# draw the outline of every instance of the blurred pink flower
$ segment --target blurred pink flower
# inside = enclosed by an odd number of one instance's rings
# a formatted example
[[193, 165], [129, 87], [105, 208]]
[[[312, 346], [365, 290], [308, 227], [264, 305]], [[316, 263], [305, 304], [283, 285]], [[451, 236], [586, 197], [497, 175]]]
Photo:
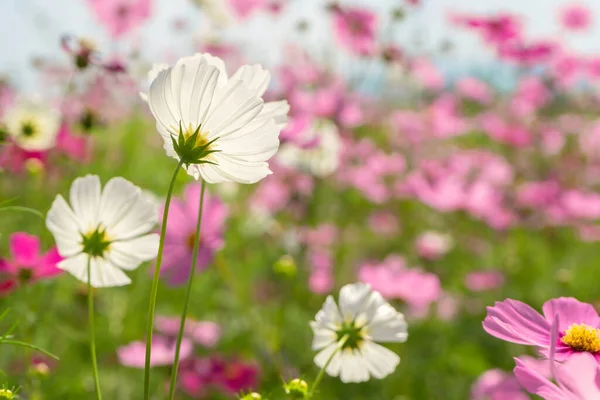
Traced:
[[426, 272], [416, 268], [406, 268], [405, 262], [403, 258], [399, 256], [389, 255], [382, 263], [374, 264], [368, 263], [361, 266], [358, 274], [361, 281], [369, 284], [383, 296], [389, 299], [398, 299], [402, 300], [417, 311], [426, 310], [430, 304], [440, 299], [441, 291], [440, 281], [436, 274]]
[[151, 0], [86, 0], [95, 14], [97, 19], [102, 23], [113, 37], [118, 38], [126, 34], [146, 20], [150, 16], [151, 10]]
[[511, 374], [499, 369], [492, 369], [483, 373], [473, 384], [470, 399], [473, 400], [528, 400], [529, 398], [524, 392], [516, 378]]
[[[558, 342], [556, 346], [556, 361], [563, 361], [581, 352], [588, 352], [600, 361], [600, 337], [597, 330], [600, 326], [600, 318], [592, 305], [580, 302], [573, 298], [562, 297], [547, 301], [543, 306], [543, 316], [526, 304], [516, 300], [508, 299], [502, 302], [496, 302], [494, 306], [487, 308], [487, 315], [483, 323], [483, 328], [488, 334], [509, 342], [526, 345], [535, 346], [543, 355], [548, 356], [552, 344], [551, 337], [551, 328], [556, 318], [558, 322]], [[584, 340], [585, 337], [597, 338], [593, 340]]]
[[397, 217], [394, 213], [385, 211], [378, 211], [371, 214], [368, 219], [368, 224], [371, 231], [377, 235], [384, 237], [391, 238], [398, 234], [400, 229], [400, 225]]
[[88, 150], [88, 145], [89, 141], [87, 137], [80, 135], [75, 135], [66, 123], [63, 123], [58, 133], [57, 138], [56, 148], [70, 158], [77, 161], [82, 162], [89, 160], [90, 154]]
[[267, 4], [267, 0], [227, 0], [230, 6], [233, 10], [237, 17], [241, 19], [245, 19], [249, 17], [255, 9], [266, 8]]
[[507, 60], [523, 66], [530, 66], [545, 63], [552, 59], [558, 49], [557, 44], [551, 41], [544, 40], [532, 42], [525, 42], [521, 40], [511, 40], [498, 45], [497, 51], [498, 55], [501, 59]]
[[415, 245], [418, 254], [422, 257], [427, 259], [434, 260], [441, 258], [449, 251], [453, 244], [451, 236], [433, 231], [428, 231], [421, 234], [417, 239]]
[[494, 270], [481, 270], [467, 273], [465, 277], [465, 286], [470, 290], [476, 292], [486, 291], [491, 290], [498, 288], [503, 285], [504, 281], [504, 276], [502, 272]]
[[411, 73], [418, 82], [425, 88], [429, 90], [436, 91], [443, 89], [445, 82], [444, 77], [437, 67], [429, 60], [425, 58], [418, 58], [411, 61]]
[[[221, 337], [221, 328], [217, 323], [209, 321], [197, 321], [187, 317], [184, 327], [184, 335], [196, 343], [208, 348], [212, 348], [217, 344]], [[155, 323], [155, 329], [162, 335], [170, 337], [175, 337], [178, 335], [180, 323], [180, 318], [176, 317], [156, 316]]]
[[54, 246], [44, 254], [41, 253], [41, 246], [40, 239], [36, 236], [23, 232], [18, 232], [10, 235], [9, 242], [10, 259], [0, 259], [0, 292], [7, 292], [23, 284], [33, 283], [46, 278], [51, 278], [64, 272], [57, 267], [57, 263], [63, 260]]
[[485, 83], [478, 79], [471, 77], [467, 77], [460, 80], [456, 83], [456, 87], [459, 93], [464, 97], [477, 102], [484, 104], [488, 104], [492, 101], [493, 95], [492, 90]]
[[343, 8], [338, 6], [333, 11], [332, 19], [335, 36], [338, 42], [348, 50], [359, 55], [370, 55], [374, 53], [376, 46], [377, 22], [378, 24], [377, 14], [365, 8], [353, 7], [345, 7]]
[[[224, 224], [228, 214], [227, 208], [217, 196], [205, 193], [200, 238], [196, 238], [195, 234], [201, 188], [199, 183], [191, 183], [185, 187], [182, 199], [176, 198], [172, 199], [169, 214], [165, 239], [164, 256], [161, 273], [171, 285], [179, 285], [186, 281], [189, 276], [191, 268], [193, 247], [197, 239], [200, 243], [197, 261], [197, 270], [205, 269], [212, 261], [214, 253], [223, 246], [223, 238]], [[162, 209], [159, 214], [162, 216]]]
[[24, 171], [28, 165], [43, 166], [45, 165], [48, 157], [48, 151], [28, 151], [21, 148], [11, 141], [0, 145], [0, 170], [6, 169], [14, 173], [20, 173]]
[[554, 367], [554, 382], [518, 358], [515, 359], [517, 365], [514, 369], [514, 373], [519, 383], [528, 391], [541, 397], [546, 400], [594, 400], [600, 398], [600, 366], [597, 361], [592, 355], [584, 353], [576, 353], [563, 363], [556, 363]]
[[210, 389], [215, 389], [229, 395], [234, 395], [243, 391], [247, 391], [251, 390], [257, 386], [259, 370], [254, 363], [247, 363], [234, 359], [228, 360], [218, 356], [203, 358], [199, 358], [183, 363], [180, 369], [179, 378], [179, 382], [183, 391], [189, 395], [194, 397], [199, 396], [207, 396]]
[[592, 25], [592, 11], [588, 6], [582, 3], [574, 3], [563, 6], [559, 11], [559, 20], [561, 24], [565, 29], [573, 31], [581, 31], [586, 30]]
[[447, 293], [442, 293], [437, 303], [437, 310], [436, 308], [438, 318], [444, 321], [451, 321], [458, 313], [460, 304], [459, 299], [454, 296]]
[[[173, 338], [168, 338], [154, 334], [152, 342], [152, 350], [150, 362], [150, 366], [168, 366], [173, 364], [176, 347], [176, 340]], [[136, 368], [144, 368], [145, 362], [145, 355], [146, 343], [143, 341], [136, 341], [118, 348], [117, 353], [119, 363], [125, 366]], [[180, 354], [180, 360], [184, 360], [192, 355], [193, 347], [191, 340], [184, 338], [181, 343]]]
[[451, 21], [460, 26], [470, 29], [479, 33], [485, 41], [491, 44], [501, 44], [521, 37], [522, 33], [522, 25], [518, 18], [512, 15], [503, 13], [487, 16], [482, 16], [459, 14], [454, 14], [450, 15]]
[[600, 218], [600, 194], [590, 192], [586, 192], [576, 189], [572, 189], [563, 193], [562, 198], [562, 204], [569, 216], [573, 218], [588, 219], [596, 219]]

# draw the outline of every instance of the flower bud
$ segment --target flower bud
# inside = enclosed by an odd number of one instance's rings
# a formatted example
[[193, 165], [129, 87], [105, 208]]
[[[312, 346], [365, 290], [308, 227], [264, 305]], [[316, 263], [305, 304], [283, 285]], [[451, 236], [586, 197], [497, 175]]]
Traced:
[[301, 379], [296, 378], [292, 380], [288, 383], [284, 385], [284, 389], [289, 398], [294, 399], [308, 399], [308, 386], [307, 382]]
[[297, 271], [297, 267], [295, 261], [291, 256], [286, 254], [281, 257], [275, 262], [273, 266], [273, 270], [277, 275], [282, 277], [291, 279], [291, 278], [295, 277]]

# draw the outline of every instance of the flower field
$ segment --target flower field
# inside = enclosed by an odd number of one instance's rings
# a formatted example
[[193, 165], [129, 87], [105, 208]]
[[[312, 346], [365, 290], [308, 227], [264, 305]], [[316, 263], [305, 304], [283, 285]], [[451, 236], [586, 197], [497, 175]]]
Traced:
[[[67, 31], [54, 38], [53, 56], [33, 59], [34, 86], [18, 74], [5, 73], [0, 84], [0, 399], [40, 400], [89, 399], [132, 400], [193, 399], [454, 400], [600, 400], [600, 293], [597, 280], [600, 233], [600, 53], [575, 50], [572, 39], [590, 37], [599, 17], [591, 2], [567, 2], [546, 11], [559, 35], [532, 34], [532, 17], [501, 8], [479, 13], [457, 3], [444, 14], [444, 23], [453, 34], [431, 49], [419, 44], [420, 38], [396, 35], [427, 16], [428, 0], [321, 2], [307, 15], [300, 0], [181, 0], [190, 12], [168, 22], [173, 44], [148, 57], [150, 27], [171, 4], [164, 0], [87, 0], [77, 2], [110, 44]], [[488, 61], [483, 71], [460, 56], [461, 37], [474, 42]], [[271, 25], [274, 44], [265, 55], [245, 39]]]

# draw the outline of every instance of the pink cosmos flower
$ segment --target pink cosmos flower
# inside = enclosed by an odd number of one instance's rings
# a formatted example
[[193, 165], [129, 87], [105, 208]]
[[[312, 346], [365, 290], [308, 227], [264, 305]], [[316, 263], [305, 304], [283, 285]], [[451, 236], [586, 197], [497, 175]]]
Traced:
[[[592, 305], [570, 298], [561, 297], [547, 301], [543, 306], [543, 315], [541, 315], [528, 305], [516, 300], [508, 299], [502, 302], [496, 302], [493, 307], [487, 307], [487, 315], [483, 323], [484, 330], [491, 335], [503, 340], [519, 344], [535, 346], [543, 355], [548, 356], [552, 344], [556, 346], [556, 361], [563, 361], [578, 353], [587, 352], [600, 361], [600, 318]], [[552, 324], [556, 318], [558, 322], [558, 331], [556, 344], [552, 342], [551, 337]]]
[[449, 251], [452, 246], [452, 238], [448, 235], [433, 231], [426, 231], [417, 238], [415, 245], [418, 253], [421, 257], [432, 260], [438, 259], [444, 256]]
[[[197, 239], [200, 243], [196, 268], [200, 270], [205, 269], [212, 261], [214, 253], [223, 246], [223, 234], [224, 224], [228, 214], [227, 208], [218, 197], [205, 193], [200, 238], [195, 237], [196, 225], [201, 188], [200, 184], [193, 183], [185, 186], [183, 199], [174, 198], [171, 202], [165, 239], [164, 256], [161, 273], [173, 285], [179, 285], [186, 281], [189, 276], [191, 267], [193, 247]], [[162, 216], [162, 209], [159, 214]]]
[[55, 246], [45, 253], [41, 254], [41, 246], [40, 239], [36, 236], [28, 234], [24, 232], [10, 234], [9, 243], [10, 259], [0, 259], [0, 292], [4, 292], [12, 290], [22, 284], [31, 283], [47, 278], [53, 277], [64, 272], [57, 267], [57, 263], [63, 260], [59, 254]]
[[94, 13], [96, 14], [96, 18], [103, 24], [114, 38], [118, 38], [124, 35], [142, 23], [150, 16], [151, 10], [151, 0], [87, 0]]
[[511, 40], [520, 38], [522, 34], [522, 25], [518, 18], [512, 15], [500, 13], [495, 15], [487, 16], [461, 15], [451, 15], [451, 20], [458, 25], [475, 31], [479, 33], [485, 41], [491, 44], [501, 44]]
[[482, 374], [475, 382], [473, 385], [470, 400], [528, 400], [529, 398], [525, 393], [515, 377], [513, 375], [499, 369], [491, 369]]
[[[196, 343], [208, 348], [214, 347], [220, 339], [222, 334], [221, 327], [217, 323], [209, 321], [197, 321], [187, 317], [184, 327], [184, 335]], [[175, 337], [178, 335], [180, 324], [180, 317], [175, 317], [157, 316], [155, 320], [155, 329], [164, 336]]]
[[444, 77], [437, 67], [429, 60], [424, 58], [416, 58], [411, 63], [411, 73], [419, 83], [423, 84], [423, 87], [429, 90], [436, 91], [443, 89], [445, 82]]
[[340, 8], [342, 7], [336, 7], [333, 12], [332, 18], [334, 29], [334, 33], [338, 42], [348, 50], [358, 55], [370, 55], [374, 53], [376, 45], [377, 15], [373, 12], [364, 8], [352, 7]]
[[488, 104], [491, 102], [493, 94], [490, 88], [483, 82], [475, 78], [467, 77], [462, 79], [456, 83], [456, 87], [459, 92], [462, 96], [474, 101], [484, 104]]
[[379, 292], [385, 297], [389, 299], [400, 299], [404, 301], [413, 308], [413, 311], [420, 312], [427, 309], [430, 304], [438, 300], [441, 294], [441, 287], [439, 278], [435, 274], [426, 272], [416, 268], [407, 268], [403, 257], [390, 255], [381, 263], [372, 264], [368, 263], [360, 267], [359, 272], [359, 279], [363, 282], [370, 284], [374, 290]]
[[227, 0], [230, 6], [236, 15], [240, 19], [246, 19], [251, 15], [253, 11], [267, 6], [267, 0]]
[[77, 161], [82, 162], [87, 161], [90, 156], [90, 152], [88, 149], [88, 145], [89, 141], [87, 137], [74, 134], [66, 123], [63, 123], [57, 135], [57, 139], [56, 148], [70, 158]]
[[394, 237], [399, 232], [400, 228], [400, 224], [397, 217], [395, 213], [384, 211], [377, 211], [370, 215], [368, 219], [368, 224], [371, 231], [377, 235], [388, 238]]
[[566, 29], [572, 31], [582, 31], [586, 30], [591, 26], [592, 20], [592, 11], [586, 5], [577, 3], [576, 3], [566, 5], [560, 9], [559, 20], [562, 26]]
[[[150, 362], [150, 366], [168, 366], [173, 364], [176, 347], [176, 340], [172, 338], [168, 338], [154, 334], [152, 342], [152, 352]], [[130, 367], [137, 368], [144, 368], [145, 364], [145, 353], [146, 343], [142, 341], [136, 341], [117, 349], [117, 354], [120, 364]], [[183, 337], [180, 350], [180, 360], [184, 360], [192, 355], [193, 349], [193, 342], [189, 339]]]
[[192, 397], [207, 396], [208, 391], [212, 388], [230, 395], [238, 394], [243, 391], [247, 391], [251, 390], [257, 386], [259, 370], [254, 363], [249, 363], [233, 359], [229, 360], [218, 356], [214, 356], [207, 358], [198, 358], [190, 361], [183, 364], [179, 375], [179, 379], [182, 390]]
[[480, 271], [476, 271], [470, 272], [466, 275], [465, 280], [465, 286], [470, 290], [476, 292], [486, 291], [495, 289], [501, 286], [504, 282], [504, 276], [501, 271], [491, 270], [482, 270]]
[[563, 363], [556, 363], [554, 369], [554, 383], [547, 377], [542, 375], [518, 358], [515, 359], [517, 365], [514, 369], [514, 373], [521, 386], [531, 393], [539, 396], [546, 400], [591, 400], [600, 399], [600, 366], [594, 357], [585, 353], [576, 353]]
[[48, 156], [48, 151], [29, 151], [22, 149], [13, 142], [9, 141], [1, 146], [0, 147], [0, 170], [6, 169], [14, 173], [23, 173], [28, 167], [33, 165], [37, 168], [45, 166]]

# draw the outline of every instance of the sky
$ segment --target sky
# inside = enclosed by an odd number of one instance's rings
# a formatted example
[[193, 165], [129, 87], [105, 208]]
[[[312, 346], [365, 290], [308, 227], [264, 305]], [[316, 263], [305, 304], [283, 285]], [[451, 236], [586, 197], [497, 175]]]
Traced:
[[[114, 43], [94, 17], [84, 0], [0, 0], [0, 22], [4, 34], [0, 36], [0, 75], [8, 76], [21, 86], [28, 88], [35, 86], [35, 74], [30, 61], [35, 57], [56, 58], [61, 57], [59, 42], [61, 35], [67, 33], [92, 39], [104, 51], [139, 48], [143, 57], [151, 62], [161, 62], [194, 51], [192, 35], [173, 34], [172, 26], [175, 20], [183, 19], [197, 32], [206, 32], [206, 17], [187, 0], [153, 0], [153, 18], [122, 42]], [[434, 54], [442, 41], [448, 39], [452, 40], [454, 51], [441, 63], [458, 69], [479, 66], [485, 68], [491, 64], [491, 56], [473, 35], [455, 29], [447, 22], [447, 15], [452, 11], [475, 13], [491, 13], [505, 10], [521, 15], [526, 22], [528, 36], [532, 38], [550, 38], [561, 37], [573, 51], [584, 54], [600, 54], [600, 0], [578, 0], [593, 10], [598, 26], [583, 34], [564, 34], [557, 25], [557, 9], [572, 0], [422, 0], [424, 6], [409, 15], [405, 23], [396, 27], [392, 34], [394, 39], [419, 52]], [[267, 15], [257, 15], [240, 25], [228, 29], [226, 36], [232, 40], [244, 44], [249, 61], [273, 64], [281, 60], [280, 49], [283, 43], [296, 42], [314, 50], [317, 58], [327, 59], [335, 48], [323, 10], [324, 0], [289, 0], [290, 4], [284, 17], [275, 19]], [[381, 12], [382, 16], [389, 15], [390, 10], [402, 4], [402, 0], [348, 0], [341, 3], [365, 5]], [[310, 30], [301, 36], [295, 28], [298, 21], [309, 21]], [[349, 65], [351, 60], [343, 57], [335, 62], [343, 69]], [[417, 36], [422, 43], [418, 46], [414, 45]], [[388, 23], [385, 16], [381, 21], [384, 26]]]

